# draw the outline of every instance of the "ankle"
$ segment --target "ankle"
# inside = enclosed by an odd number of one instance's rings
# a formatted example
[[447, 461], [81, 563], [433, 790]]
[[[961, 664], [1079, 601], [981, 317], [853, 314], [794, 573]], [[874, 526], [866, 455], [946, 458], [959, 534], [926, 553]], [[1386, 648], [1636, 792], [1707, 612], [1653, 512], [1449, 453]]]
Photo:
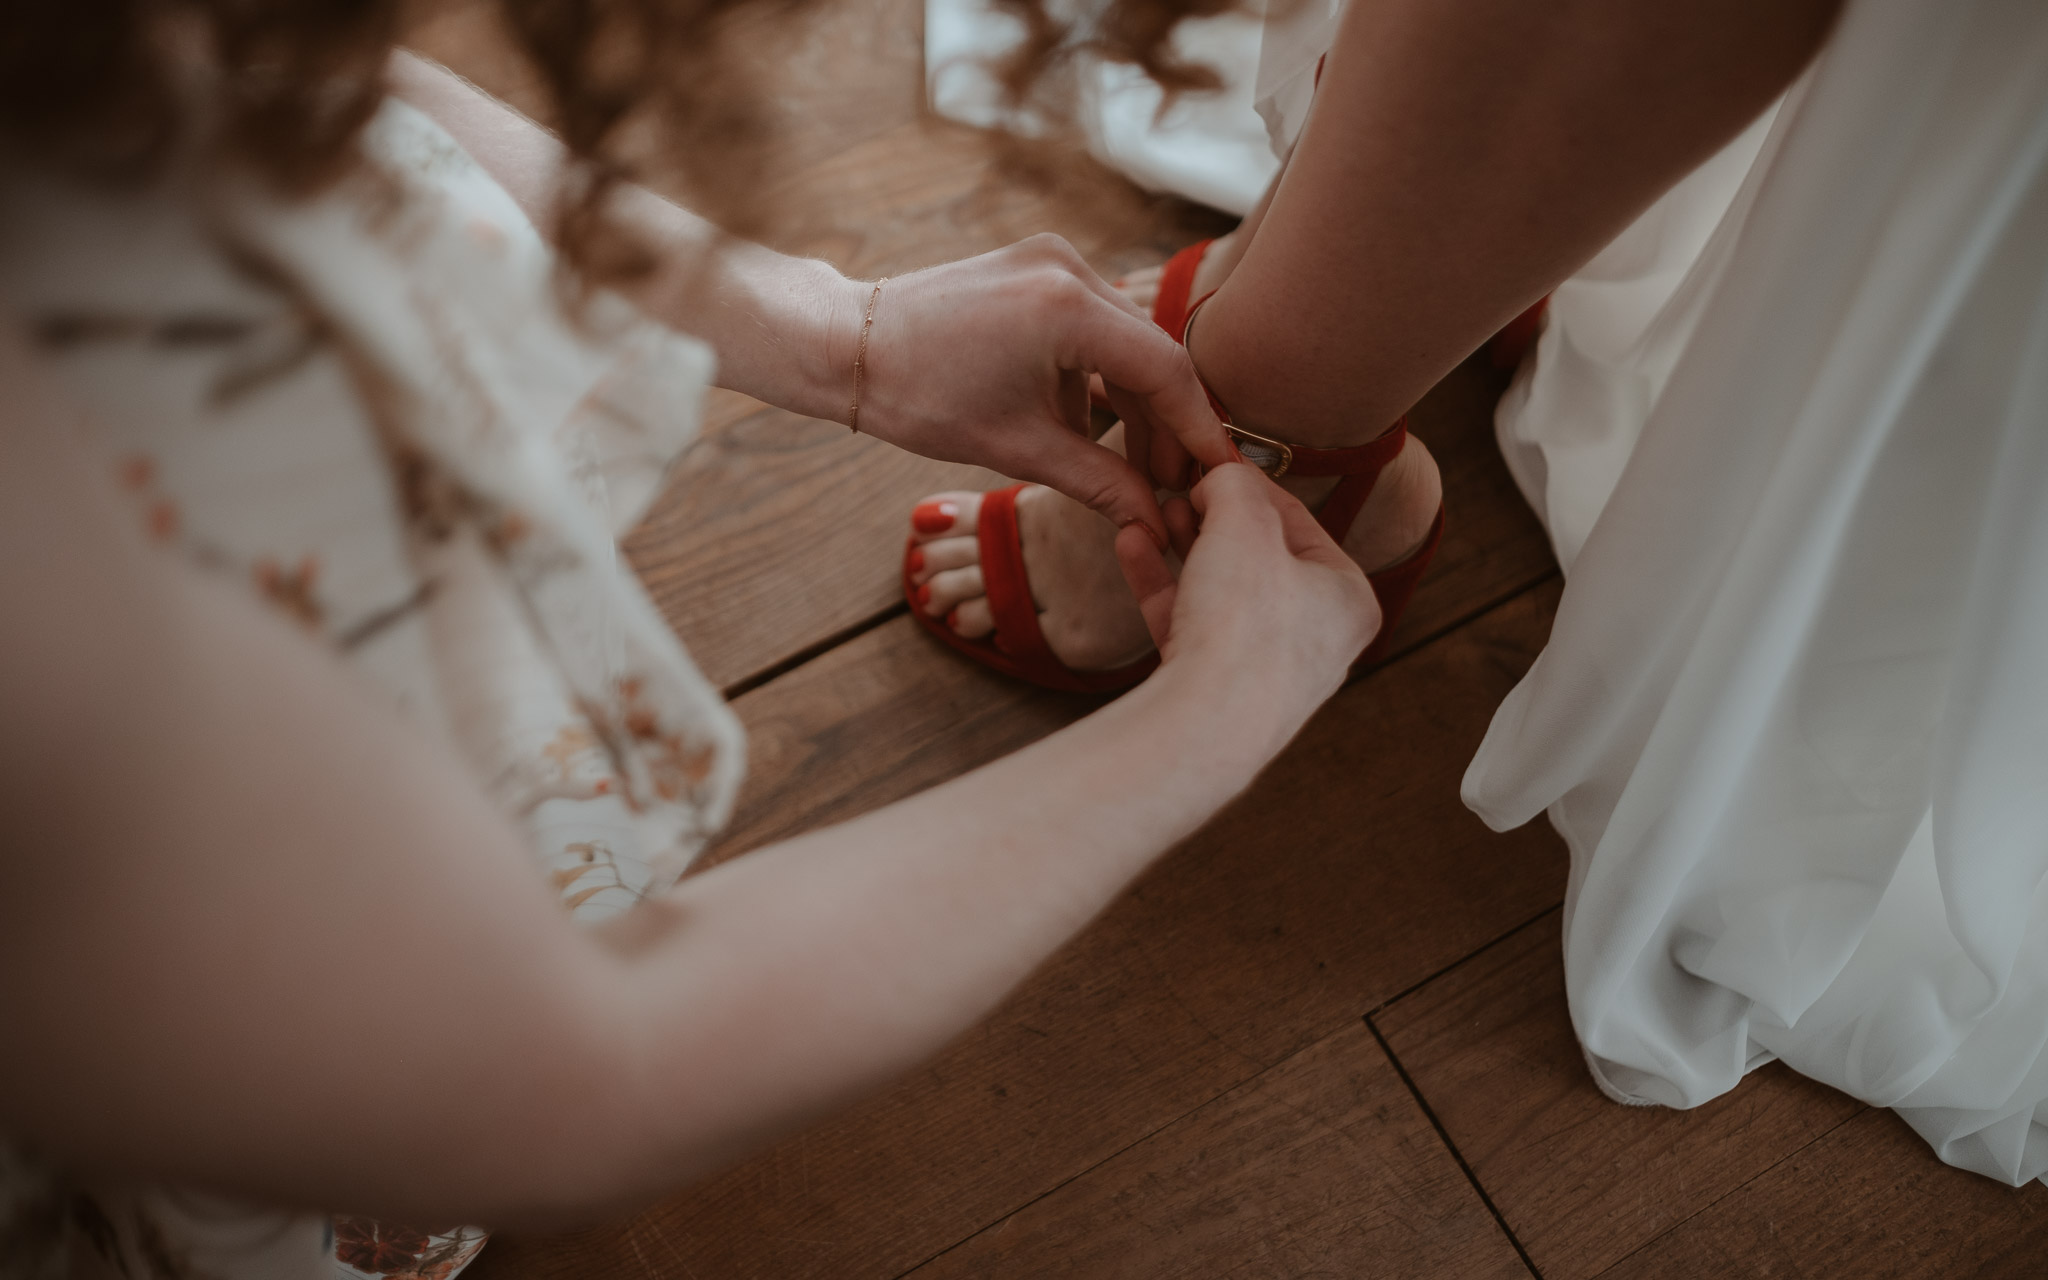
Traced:
[[[1216, 345], [1211, 339], [1211, 300], [1206, 299], [1191, 312], [1183, 332], [1184, 345], [1200, 379], [1233, 424], [1253, 433], [1296, 445], [1322, 449], [1352, 448], [1377, 440], [1399, 426], [1399, 413], [1383, 418], [1364, 418], [1349, 410], [1344, 396], [1301, 395], [1304, 389], [1284, 378], [1260, 371], [1237, 357], [1240, 353]], [[1204, 336], [1198, 345], [1196, 332], [1201, 318]]]

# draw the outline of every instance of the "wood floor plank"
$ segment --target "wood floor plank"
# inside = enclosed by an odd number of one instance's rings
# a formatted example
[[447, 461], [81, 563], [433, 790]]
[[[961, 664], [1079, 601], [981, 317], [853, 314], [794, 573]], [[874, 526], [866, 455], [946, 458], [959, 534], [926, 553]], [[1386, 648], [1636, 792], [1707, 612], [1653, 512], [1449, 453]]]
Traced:
[[2048, 1189], [2037, 1182], [2016, 1189], [1943, 1165], [1916, 1134], [1888, 1109], [1868, 1109], [1603, 1273], [1612, 1280], [1658, 1280], [1688, 1276], [1887, 1280], [2035, 1280], [2048, 1271]]
[[999, 479], [985, 470], [916, 457], [834, 424], [764, 407], [708, 434], [679, 461], [665, 493], [623, 545], [650, 594], [711, 682], [727, 688], [894, 606], [901, 598], [897, 571], [908, 529], [907, 514], [918, 498], [937, 489], [989, 487]]
[[1001, 1280], [1006, 1277], [1229, 1277], [1233, 1280], [1286, 1280], [1306, 1276], [1523, 1280], [1527, 1271], [1366, 1028], [1355, 1022], [911, 1272], [912, 1280]]
[[[650, 1210], [629, 1227], [567, 1240], [501, 1242], [486, 1277], [642, 1273], [625, 1243], [683, 1261], [697, 1276], [892, 1277], [1308, 1046], [1557, 902], [1563, 883], [1562, 849], [1541, 826], [1505, 837], [1491, 834], [1457, 802], [1457, 782], [1494, 706], [1540, 648], [1555, 601], [1555, 583], [1535, 589], [1351, 686], [1324, 709], [1254, 789], [1147, 876], [972, 1034], [900, 1086], [735, 1171]], [[878, 653], [922, 640], [901, 619], [740, 700], [771, 768], [841, 778], [840, 806], [857, 808], [896, 788], [891, 769], [926, 778], [1000, 749], [1019, 729], [1007, 716], [1047, 715], [1039, 694], [987, 684], [1016, 709], [973, 721], [975, 669], [933, 696], [966, 725], [959, 739], [921, 732], [888, 737], [860, 711], [913, 697]], [[941, 659], [914, 651], [893, 660], [905, 674]]]
[[703, 862], [706, 867], [753, 848], [902, 799], [1022, 747], [1086, 714], [1099, 699], [1041, 691], [965, 662], [952, 661], [906, 616], [898, 616], [738, 701], [749, 735], [749, 772], [733, 822]]
[[[748, 696], [738, 705], [754, 736], [749, 776], [736, 816], [710, 861], [902, 798], [1031, 742], [1099, 705], [1098, 699], [1045, 692], [994, 675], [927, 639], [902, 617]], [[753, 566], [789, 554], [788, 530], [812, 518], [787, 489], [760, 478], [765, 467], [742, 459], [720, 464], [722, 451], [753, 447], [745, 430], [733, 432], [735, 443], [707, 447], [675, 487], [680, 499], [651, 518], [628, 544], [636, 564], [701, 663], [728, 682], [779, 650], [766, 636], [818, 615], [851, 622], [896, 600], [895, 577], [871, 569], [892, 564], [901, 540], [900, 515], [866, 508], [842, 494], [824, 514], [844, 531], [838, 537], [864, 539], [870, 571], [849, 567], [828, 578], [809, 573], [816, 591], [836, 593], [832, 602], [799, 601]], [[1451, 511], [1444, 545], [1398, 633], [1396, 652], [1527, 587], [1552, 571], [1546, 542], [1518, 497], [1493, 445], [1487, 415], [1494, 383], [1476, 361], [1444, 381], [1412, 416], [1441, 462]], [[686, 499], [700, 488], [722, 490], [718, 532], [677, 530], [698, 507]], [[751, 604], [706, 617], [697, 605], [722, 595]], [[801, 420], [784, 417], [748, 428], [794, 435]], [[816, 448], [849, 451], [863, 447], [841, 431]], [[897, 483], [910, 489], [932, 478], [906, 465]], [[730, 549], [715, 558], [700, 551], [706, 545]], [[743, 625], [720, 629], [712, 623], [736, 617]]]
[[[1773, 1065], [1760, 1070], [1730, 1095], [1690, 1112], [1620, 1106], [1604, 1097], [1589, 1077], [1571, 1029], [1564, 999], [1559, 917], [1553, 914], [1489, 948], [1374, 1016], [1375, 1023], [1510, 1227], [1547, 1280], [1592, 1276], [1865, 1109], [1860, 1102]], [[1649, 1275], [1715, 1274], [1681, 1268]], [[1719, 1275], [1754, 1274], [1741, 1267]]]

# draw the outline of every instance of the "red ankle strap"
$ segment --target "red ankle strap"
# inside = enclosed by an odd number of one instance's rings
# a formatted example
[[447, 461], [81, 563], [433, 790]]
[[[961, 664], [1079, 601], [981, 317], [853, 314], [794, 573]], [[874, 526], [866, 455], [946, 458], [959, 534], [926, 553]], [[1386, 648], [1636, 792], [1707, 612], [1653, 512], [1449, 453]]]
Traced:
[[[1376, 476], [1399, 452], [1407, 437], [1407, 420], [1405, 415], [1379, 436], [1359, 446], [1328, 449], [1299, 445], [1262, 436], [1234, 425], [1228, 409], [1195, 371], [1212, 408], [1250, 460], [1275, 477], [1290, 475], [1307, 477]], [[1215, 289], [1176, 312], [1171, 300], [1186, 298], [1201, 253], [1193, 251], [1170, 260], [1162, 276], [1160, 294], [1155, 307], [1155, 319], [1184, 346], [1194, 314], [1216, 293]]]
[[1279, 449], [1281, 455], [1279, 465], [1264, 468], [1271, 474], [1307, 477], [1329, 477], [1376, 474], [1392, 461], [1405, 443], [1408, 423], [1405, 415], [1379, 436], [1361, 445], [1327, 449], [1276, 441], [1247, 432], [1231, 424], [1225, 414], [1225, 426], [1236, 437], [1248, 437], [1253, 445]]

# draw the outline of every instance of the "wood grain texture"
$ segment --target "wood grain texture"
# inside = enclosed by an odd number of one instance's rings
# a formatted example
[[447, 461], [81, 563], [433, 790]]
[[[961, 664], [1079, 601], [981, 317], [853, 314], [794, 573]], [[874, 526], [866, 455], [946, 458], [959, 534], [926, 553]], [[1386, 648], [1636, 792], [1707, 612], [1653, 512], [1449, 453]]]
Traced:
[[1590, 1277], [1865, 1109], [1860, 1102], [1773, 1065], [1756, 1072], [1733, 1093], [1690, 1112], [1622, 1106], [1605, 1098], [1591, 1080], [1571, 1028], [1564, 998], [1559, 915], [1553, 914], [1494, 945], [1376, 1015], [1374, 1022], [1517, 1237], [1548, 1280]]
[[1511, 1245], [1444, 1148], [1369, 1031], [1354, 1022], [913, 1271], [913, 1280], [998, 1280], [1005, 1277], [1228, 1277], [1235, 1280], [1441, 1276], [1469, 1280], [1527, 1277]]
[[[1099, 699], [1049, 692], [1000, 678], [921, 634], [907, 617], [898, 619], [739, 699], [737, 710], [755, 735], [739, 809], [711, 861], [903, 798], [1022, 746], [1101, 705]], [[1517, 495], [1493, 444], [1491, 375], [1472, 359], [1431, 392], [1412, 417], [1441, 462], [1449, 510], [1443, 549], [1398, 628], [1396, 654], [1528, 588], [1554, 570], [1542, 532]], [[762, 589], [748, 579], [749, 565], [799, 551], [788, 544], [788, 525], [810, 519], [789, 495], [760, 480], [764, 515], [743, 517], [754, 483], [737, 462], [727, 478], [718, 537], [685, 537], [671, 525], [686, 519], [687, 503], [649, 519], [629, 544], [651, 588], [699, 659], [720, 672], [744, 669], [776, 650], [741, 616], [722, 634], [706, 621], [717, 591], [699, 583], [703, 572], [736, 594]], [[869, 540], [865, 563], [850, 552], [828, 578], [797, 564], [787, 568], [837, 595], [830, 617], [846, 626], [860, 621], [859, 599], [886, 604], [896, 599], [895, 556], [901, 554], [901, 514], [857, 512], [845, 524]], [[699, 549], [725, 543], [755, 548], [750, 554], [713, 559]], [[764, 591], [763, 610], [818, 610]]]
[[[1544, 826], [1494, 837], [1455, 803], [1456, 782], [1495, 704], [1539, 647], [1557, 593], [1546, 543], [1508, 480], [1490, 436], [1496, 377], [1470, 363], [1434, 390], [1412, 419], [1444, 469], [1450, 521], [1438, 562], [1401, 626], [1393, 665], [1347, 688], [1249, 794], [1147, 876], [998, 1010], [928, 1067], [868, 1103], [627, 1221], [560, 1238], [495, 1240], [471, 1273], [478, 1280], [685, 1278], [944, 1276], [1476, 1276], [1521, 1274], [1509, 1247], [1358, 1017], [1365, 1010], [1545, 1276], [2029, 1276], [2041, 1274], [2048, 1220], [2041, 1187], [2015, 1192], [1941, 1166], [1897, 1120], [1773, 1068], [1691, 1114], [1623, 1109], [1602, 1099], [1585, 1075], [1563, 1009], [1554, 914], [1565, 860]], [[888, 803], [1051, 733], [1096, 704], [1003, 681], [931, 643], [897, 612], [896, 568], [907, 507], [925, 492], [991, 478], [922, 461], [730, 393], [715, 393], [703, 437], [629, 544], [631, 559], [706, 671], [724, 688], [794, 665], [737, 702], [752, 732], [752, 776], [718, 859]], [[1139, 193], [1079, 155], [1041, 153], [1034, 173], [975, 131], [932, 118], [924, 107], [920, 0], [821, 0], [781, 18], [744, 14], [729, 49], [757, 74], [767, 125], [752, 234], [860, 275], [896, 274], [1053, 229], [1111, 276], [1228, 227], [1228, 218]], [[488, 0], [446, 0], [419, 8], [408, 41], [543, 119], [534, 79], [493, 28]], [[683, 168], [650, 177], [680, 198], [706, 177]]]
[[911, 506], [936, 489], [991, 487], [999, 478], [982, 469], [922, 459], [831, 423], [763, 407], [710, 433], [683, 457], [663, 495], [623, 544], [643, 583], [710, 681], [729, 688], [899, 604], [899, 576]]
[[[902, 1085], [737, 1170], [652, 1209], [628, 1227], [562, 1241], [500, 1241], [481, 1276], [652, 1275], [875, 1277], [896, 1275], [1314, 1043], [1556, 903], [1562, 887], [1563, 852], [1547, 828], [1495, 836], [1459, 805], [1456, 784], [1494, 706], [1540, 648], [1556, 598], [1553, 580], [1352, 685], [1320, 713], [1250, 791], [1141, 881], [976, 1030]], [[860, 721], [803, 679], [847, 687], [852, 701], [901, 699], [858, 687], [855, 670], [886, 670], [876, 651], [923, 640], [899, 621], [741, 700], [742, 713], [762, 727], [766, 707], [812, 728], [760, 735], [848, 783], [839, 804], [855, 809], [894, 787], [894, 770], [938, 771], [966, 761], [902, 764], [904, 753], [952, 751], [945, 734], [886, 738]], [[999, 717], [1042, 715], [1037, 696], [991, 684], [1015, 709], [965, 726], [969, 756], [1036, 730]], [[657, 1240], [676, 1270], [641, 1270], [629, 1246]]]
[[1601, 1274], [1614, 1280], [1668, 1280], [1673, 1277], [1755, 1277], [1776, 1280], [2036, 1280], [2048, 1272], [2048, 1189], [2036, 1182], [2017, 1189], [1941, 1164], [1919, 1137], [1889, 1110], [1866, 1110]]

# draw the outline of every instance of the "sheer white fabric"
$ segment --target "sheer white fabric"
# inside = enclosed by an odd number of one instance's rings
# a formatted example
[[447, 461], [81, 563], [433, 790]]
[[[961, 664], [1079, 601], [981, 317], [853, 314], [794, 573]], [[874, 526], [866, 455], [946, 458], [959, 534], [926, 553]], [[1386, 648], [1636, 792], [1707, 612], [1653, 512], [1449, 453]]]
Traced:
[[[1525, 360], [1496, 409], [1497, 435], [1504, 457], [1524, 496], [1547, 528], [1559, 564], [1569, 572], [1692, 332], [1730, 247], [1725, 239], [1741, 224], [1740, 212], [1754, 196], [1758, 155], [1778, 110], [1775, 105], [1723, 151], [1689, 175], [1550, 296], [1536, 358]], [[1708, 248], [1719, 227], [1723, 240]]]
[[[1496, 828], [1548, 813], [1572, 849], [1564, 957], [1572, 1018], [1597, 1078], [1621, 1100], [1695, 1107], [1772, 1058], [1872, 1103], [1894, 1107], [1950, 1162], [2018, 1185], [2048, 1171], [2048, 900], [2048, 498], [2048, 8], [2023, 0], [1856, 0], [1808, 79], [1788, 98], [1720, 224], [1665, 299], [1615, 304], [1605, 347], [1571, 299], [1600, 291], [1599, 270], [1559, 292], [1561, 316], [1502, 432], [1539, 497], [1571, 573], [1549, 646], [1500, 710], [1464, 784], [1467, 802]], [[1612, 376], [1540, 407], [1577, 345], [1598, 351]]]
[[[1242, 216], [1256, 204], [1305, 121], [1317, 61], [1328, 47], [1341, 7], [1340, 0], [1261, 0], [1244, 11], [1183, 23], [1173, 35], [1177, 55], [1218, 71], [1224, 85], [1218, 92], [1183, 94], [1168, 108], [1162, 88], [1136, 68], [1083, 54], [1075, 60], [1073, 79], [1060, 82], [1060, 111], [1080, 126], [1094, 156], [1148, 189], [1171, 192]], [[937, 114], [981, 127], [1001, 127], [1035, 135], [1046, 123], [1032, 108], [1008, 104], [990, 68], [1016, 49], [1026, 35], [1023, 23], [988, 0], [926, 0], [925, 54], [928, 95]], [[1091, 0], [1070, 6], [1077, 41], [1089, 30]]]

